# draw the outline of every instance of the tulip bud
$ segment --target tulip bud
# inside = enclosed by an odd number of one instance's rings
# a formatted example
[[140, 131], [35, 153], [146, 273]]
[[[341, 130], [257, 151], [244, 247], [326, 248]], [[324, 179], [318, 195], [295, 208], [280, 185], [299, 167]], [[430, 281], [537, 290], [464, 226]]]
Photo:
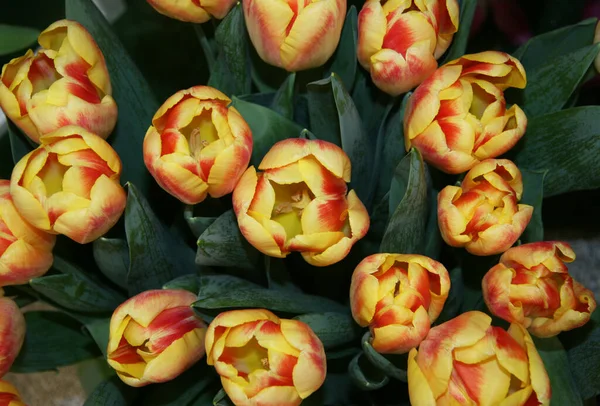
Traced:
[[15, 387], [9, 382], [0, 380], [0, 406], [27, 406], [22, 401], [19, 393]]
[[450, 279], [446, 268], [440, 263], [422, 255], [386, 254], [374, 254], [364, 259], [354, 270], [350, 291], [350, 299], [352, 314], [356, 322], [363, 327], [368, 326], [373, 337], [372, 345], [375, 350], [381, 353], [389, 353], [402, 354], [419, 345], [429, 332], [431, 324], [437, 319], [442, 310], [450, 289]]
[[78, 125], [106, 139], [115, 126], [117, 117], [117, 107], [112, 95], [111, 84], [103, 54], [87, 30], [77, 22], [66, 20], [61, 20], [54, 23], [41, 33], [38, 39], [41, 48], [35, 54], [30, 50], [23, 56], [12, 60], [3, 67], [0, 79], [0, 106], [8, 117], [30, 138], [38, 144], [41, 136], [66, 125]]
[[0, 379], [10, 370], [13, 363], [20, 351], [23, 344], [26, 330], [25, 320], [17, 304], [11, 299], [2, 296], [2, 291], [0, 288]]
[[119, 182], [121, 171], [121, 162], [117, 154], [106, 141], [82, 128], [74, 126], [66, 126], [42, 137], [40, 147], [23, 157], [14, 167], [11, 179], [10, 191], [16, 208], [24, 219], [38, 229], [55, 234], [63, 234], [81, 244], [91, 242], [106, 233], [118, 220], [124, 211], [126, 203], [126, 194]]
[[217, 19], [223, 19], [237, 2], [237, 0], [219, 0], [215, 1], [183, 0], [176, 1], [170, 0], [147, 0], [150, 5], [157, 11], [165, 16], [182, 21], [196, 23], [203, 23], [208, 21], [213, 17]]
[[550, 382], [543, 363], [530, 336], [524, 328], [517, 324], [512, 324], [507, 331], [499, 327], [491, 326], [491, 317], [479, 311], [471, 311], [463, 314], [430, 330], [429, 334], [419, 347], [410, 351], [408, 358], [408, 386], [411, 405], [549, 405], [551, 394]]
[[518, 240], [530, 221], [533, 211], [533, 206], [517, 204], [522, 195], [523, 186], [521, 173], [513, 162], [503, 159], [488, 159], [474, 166], [466, 175], [460, 187], [447, 185], [438, 195], [438, 221], [441, 234], [447, 244], [454, 247], [464, 247], [472, 254], [481, 256], [498, 254], [507, 250]]
[[428, 163], [447, 173], [456, 174], [469, 170], [480, 161], [499, 156], [512, 148], [525, 133], [527, 119], [524, 112], [516, 104], [507, 109], [503, 91], [509, 87], [524, 88], [527, 83], [524, 68], [518, 60], [507, 54], [495, 51], [489, 51], [476, 54], [466, 55], [439, 68], [415, 90], [409, 101], [405, 112], [404, 129], [406, 149], [417, 148]]
[[245, 21], [251, 41], [261, 59], [270, 64], [293, 72], [321, 66], [331, 57], [338, 45], [346, 13], [346, 0], [290, 0], [286, 1], [272, 0], [249, 0], [243, 2]]
[[113, 313], [110, 323], [110, 331], [107, 355], [109, 365], [115, 369], [120, 379], [128, 385], [135, 387], [141, 387], [149, 384], [170, 381], [182, 373], [203, 357], [206, 326], [198, 317], [191, 306], [197, 299], [196, 294], [183, 290], [152, 290], [138, 294], [120, 305]]
[[280, 319], [272, 313], [263, 309], [248, 309], [224, 312], [218, 315], [209, 326], [206, 336], [207, 363], [214, 366], [221, 379], [224, 390], [235, 405], [240, 406], [260, 405], [265, 406], [297, 406], [323, 384], [326, 374], [326, 359], [322, 343], [305, 323], [295, 320]]
[[360, 64], [371, 73], [371, 77], [375, 85], [385, 92], [395, 96], [408, 91], [418, 85], [437, 69], [437, 59], [447, 50], [454, 34], [458, 29], [459, 7], [456, 0], [435, 0], [427, 2], [417, 1], [395, 1], [367, 0], [358, 16], [358, 42], [357, 53]]
[[146, 134], [143, 147], [144, 159], [146, 166], [159, 185], [169, 193], [186, 204], [196, 204], [204, 200], [208, 194], [213, 197], [220, 197], [231, 193], [248, 165], [252, 151], [252, 134], [246, 122], [234, 107], [228, 107], [231, 100], [218, 90], [205, 86], [197, 86], [178, 92], [165, 101], [153, 117], [152, 124]]
[[369, 215], [353, 189], [347, 194], [346, 183], [350, 181], [351, 165], [349, 159], [342, 149], [327, 141], [291, 138], [276, 143], [265, 156], [259, 166], [263, 173], [257, 173], [252, 165], [244, 174], [233, 192], [233, 205], [241, 232], [251, 244], [266, 255], [283, 258], [293, 251], [300, 252], [306, 261], [315, 266], [327, 266], [342, 260], [350, 251], [352, 245], [367, 233], [369, 226]]
[[30, 279], [41, 276], [46, 273], [53, 263], [52, 251], [56, 237], [33, 227], [23, 219], [14, 206], [10, 193], [10, 180], [0, 180], [0, 286], [27, 284]]
[[575, 254], [569, 244], [555, 241], [547, 241], [521, 245], [507, 250], [501, 257], [499, 263], [487, 272], [482, 282], [483, 295], [486, 303], [493, 314], [511, 323], [517, 323], [528, 329], [531, 334], [540, 337], [550, 337], [583, 325], [588, 322], [596, 306], [594, 294], [572, 278], [565, 263], [574, 262]]

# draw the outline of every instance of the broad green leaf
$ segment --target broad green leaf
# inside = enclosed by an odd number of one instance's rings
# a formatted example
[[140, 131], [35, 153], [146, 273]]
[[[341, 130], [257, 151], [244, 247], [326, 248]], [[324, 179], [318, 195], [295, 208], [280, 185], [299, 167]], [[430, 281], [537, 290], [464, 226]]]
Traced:
[[346, 314], [330, 312], [312, 313], [295, 317], [295, 319], [306, 323], [320, 339], [326, 349], [330, 349], [342, 345], [347, 344], [357, 339], [360, 335], [360, 329], [355, 322], [350, 314]]
[[556, 405], [583, 406], [583, 402], [580, 394], [577, 389], [569, 368], [569, 361], [567, 354], [558, 338], [557, 337], [539, 338], [531, 336], [536, 348], [543, 361], [550, 380], [550, 386], [552, 391], [551, 404]]
[[348, 374], [355, 385], [361, 389], [367, 391], [371, 391], [379, 389], [383, 387], [389, 383], [389, 377], [369, 362], [363, 352], [359, 354], [353, 358], [348, 367]]
[[444, 243], [439, 229], [438, 218], [438, 211], [437, 198], [439, 191], [433, 186], [433, 182], [431, 178], [431, 169], [425, 164], [427, 175], [426, 175], [428, 182], [427, 198], [428, 202], [428, 213], [425, 232], [423, 254], [438, 261], [441, 254], [442, 247]]
[[448, 297], [445, 303], [442, 311], [434, 323], [437, 325], [441, 324], [457, 316], [461, 313], [462, 304], [463, 304], [465, 290], [461, 268], [457, 267], [449, 271], [451, 286]]
[[395, 100], [389, 95], [372, 85], [372, 81], [369, 72], [363, 69], [357, 69], [357, 78], [352, 93], [352, 97], [356, 107], [361, 114], [365, 130], [367, 134], [376, 134], [381, 126], [381, 122], [388, 107]]
[[266, 153], [270, 150], [273, 145], [279, 141], [289, 138], [297, 137], [302, 129], [297, 124], [268, 108], [233, 97], [233, 101], [231, 105], [237, 109], [249, 125], [253, 135], [253, 148], [252, 152], [251, 165], [258, 166]]
[[0, 56], [8, 55], [25, 49], [26, 48], [33, 45], [36, 41], [40, 31], [34, 28], [4, 24], [0, 24], [0, 38], [2, 39], [0, 42]]
[[214, 397], [212, 402], [213, 406], [232, 406], [234, 405], [232, 401], [229, 398], [223, 389], [221, 389]]
[[27, 332], [23, 346], [11, 369], [12, 372], [23, 373], [47, 371], [54, 370], [59, 367], [74, 364], [83, 360], [97, 357], [101, 354], [91, 337], [83, 332], [80, 324], [64, 313], [52, 311], [29, 311], [24, 314], [27, 327]]
[[211, 42], [207, 36], [201, 24], [194, 24], [193, 27], [205, 57], [208, 67], [209, 73], [214, 71], [216, 62], [214, 47], [216, 41], [213, 37]]
[[477, 0], [463, 0], [460, 8], [459, 23], [459, 27], [458, 32], [454, 34], [453, 40], [451, 45], [443, 60], [444, 61], [438, 64], [441, 65], [458, 58], [464, 55], [466, 52], [468, 41], [471, 29], [471, 26], [477, 5]]
[[95, 318], [83, 323], [87, 331], [88, 331], [103, 354], [106, 358], [106, 353], [108, 345], [109, 340], [110, 326], [110, 318]]
[[134, 404], [134, 400], [136, 399], [140, 392], [134, 388], [127, 385], [120, 380], [117, 376], [113, 376], [96, 387], [96, 388], [88, 398], [84, 404], [84, 406], [129, 406]]
[[11, 147], [12, 159], [14, 164], [18, 163], [22, 158], [34, 149], [34, 148], [27, 138], [17, 126], [8, 119], [8, 133], [10, 141]]
[[308, 109], [311, 132], [319, 139], [333, 143], [341, 147], [341, 132], [339, 118], [335, 100], [331, 85], [332, 76], [328, 78], [309, 83], [307, 86], [307, 91]]
[[423, 251], [422, 242], [424, 237], [427, 218], [427, 186], [424, 165], [420, 153], [414, 148], [405, 156], [396, 168], [389, 196], [389, 213], [393, 213], [390, 219], [381, 243], [380, 252], [399, 253], [418, 253]]
[[136, 184], [142, 194], [146, 195], [153, 181], [146, 168], [143, 160], [142, 147], [144, 137], [153, 116], [159, 107], [150, 87], [130, 57], [102, 14], [90, 0], [66, 0], [66, 18], [79, 22], [89, 31], [104, 55], [110, 76], [113, 92], [113, 96], [117, 104], [119, 117], [115, 129], [112, 134], [107, 140], [120, 156], [123, 165], [122, 182], [130, 182]]
[[143, 396], [143, 406], [187, 406], [193, 404], [194, 400], [212, 384], [217, 381], [218, 375], [213, 372], [212, 367], [201, 361], [171, 381], [161, 384], [150, 386]]
[[594, 189], [600, 186], [600, 161], [597, 156], [600, 149], [600, 106], [584, 106], [561, 111], [533, 118], [529, 121], [527, 132], [515, 149], [514, 161], [521, 168], [532, 170], [549, 170], [544, 180], [544, 198], [576, 190]]
[[270, 105], [270, 108], [287, 118], [293, 121], [294, 113], [294, 90], [296, 82], [296, 72], [289, 74], [276, 93]]
[[77, 364], [76, 368], [77, 376], [86, 395], [91, 395], [98, 385], [99, 385], [116, 374], [114, 369], [110, 367], [104, 358], [99, 357], [97, 358], [83, 361]]
[[[407, 371], [397, 366], [389, 359], [385, 356], [379, 353], [372, 347], [371, 340], [372, 337], [369, 331], [363, 335], [361, 342], [364, 355], [369, 361], [369, 362], [387, 376], [407, 383]], [[394, 355], [390, 355], [389, 357], [394, 357]]]
[[267, 277], [268, 287], [271, 289], [275, 289], [293, 291], [298, 292], [300, 290], [292, 281], [284, 259], [271, 257], [264, 255], [265, 267], [265, 272]]
[[544, 237], [544, 232], [542, 218], [542, 205], [543, 197], [544, 178], [546, 174], [546, 171], [534, 171], [523, 169], [521, 171], [523, 179], [523, 195], [519, 203], [529, 205], [534, 208], [533, 214], [530, 222], [520, 238], [523, 243], [528, 243], [542, 241]]
[[334, 73], [338, 75], [348, 91], [352, 90], [355, 79], [357, 67], [357, 58], [358, 22], [356, 6], [352, 5], [347, 14], [340, 38], [339, 44], [330, 61], [330, 66], [327, 72], [327, 77]]
[[248, 243], [242, 235], [239, 229], [236, 217], [232, 210], [229, 210], [214, 221], [200, 236], [197, 243], [198, 247], [196, 257], [196, 263], [200, 265], [244, 268], [245, 269], [254, 269], [260, 255], [257, 250]]
[[129, 184], [127, 202], [125, 213], [125, 228], [129, 250], [130, 263], [127, 278], [127, 284], [130, 295], [134, 295], [146, 290], [161, 288], [163, 284], [168, 282], [181, 275], [196, 272], [196, 268], [193, 251], [174, 235], [169, 232], [153, 212], [145, 198], [141, 195], [136, 186]]
[[230, 96], [250, 93], [251, 89], [251, 82], [250, 61], [248, 51], [248, 42], [241, 2], [238, 3], [227, 15], [221, 22], [215, 32], [215, 38], [220, 51], [210, 77], [208, 85], [217, 88]]
[[184, 210], [184, 218], [186, 222], [190, 228], [195, 237], [199, 237], [216, 219], [218, 217], [197, 217], [193, 215], [193, 206], [187, 206]]
[[118, 238], [111, 238], [101, 237], [93, 242], [93, 254], [96, 263], [101, 272], [112, 282], [124, 289], [127, 289], [127, 277], [130, 263], [129, 258], [129, 249], [126, 241]]
[[201, 284], [201, 280], [199, 275], [195, 274], [190, 274], [188, 275], [184, 275], [173, 280], [163, 285], [163, 289], [180, 289], [189, 291], [197, 295], [200, 290]]
[[313, 313], [326, 311], [344, 313], [348, 310], [345, 306], [326, 298], [297, 292], [267, 289], [243, 279], [227, 275], [209, 275], [201, 277], [202, 284], [198, 297], [198, 301], [194, 303], [195, 308], [203, 309], [261, 308], [275, 311], [296, 314]]

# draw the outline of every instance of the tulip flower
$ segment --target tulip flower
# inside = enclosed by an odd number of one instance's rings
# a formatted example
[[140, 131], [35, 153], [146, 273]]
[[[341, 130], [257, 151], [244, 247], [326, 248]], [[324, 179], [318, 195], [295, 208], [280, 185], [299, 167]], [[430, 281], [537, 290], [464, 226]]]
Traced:
[[523, 186], [521, 173], [513, 162], [502, 159], [488, 159], [474, 166], [466, 175], [460, 187], [456, 186], [447, 186], [438, 193], [438, 221], [441, 234], [447, 244], [454, 247], [464, 247], [472, 254], [481, 256], [498, 254], [507, 250], [518, 240], [530, 221], [533, 211], [533, 206], [518, 203], [522, 195]]
[[120, 379], [128, 385], [135, 387], [141, 387], [149, 384], [170, 381], [182, 373], [203, 357], [206, 326], [196, 315], [191, 305], [197, 298], [196, 294], [183, 290], [165, 290], [146, 291], [131, 298], [122, 304], [114, 311], [110, 323], [110, 331], [107, 355], [109, 365], [115, 369]]
[[518, 60], [507, 54], [495, 51], [489, 51], [476, 54], [465, 55], [439, 68], [417, 88], [410, 98], [405, 113], [404, 124], [405, 144], [407, 151], [412, 147], [417, 148], [428, 163], [447, 173], [456, 174], [469, 170], [480, 161], [499, 156], [512, 148], [525, 133], [527, 119], [521, 108], [515, 105], [507, 109], [503, 91], [509, 87], [524, 88], [527, 83], [524, 68]]
[[0, 106], [8, 117], [34, 142], [39, 143], [40, 136], [54, 131], [63, 126], [76, 125], [95, 133], [103, 138], [107, 138], [115, 126], [117, 117], [117, 107], [112, 95], [111, 84], [103, 54], [87, 30], [77, 22], [66, 20], [61, 20], [54, 23], [41, 33], [38, 40], [41, 47], [35, 54], [30, 50], [23, 56], [14, 59], [4, 66], [0, 78]]
[[355, 242], [365, 236], [369, 227], [369, 215], [353, 189], [347, 194], [346, 183], [350, 181], [351, 167], [350, 160], [340, 147], [326, 141], [291, 138], [276, 143], [265, 156], [259, 166], [263, 173], [257, 173], [252, 165], [244, 174], [233, 192], [233, 204], [241, 232], [251, 244], [266, 255], [283, 258], [293, 251], [300, 252], [306, 261], [315, 266], [325, 266], [338, 262], [346, 256]]
[[491, 326], [491, 318], [482, 312], [471, 311], [433, 328], [418, 349], [411, 349], [408, 358], [408, 386], [411, 405], [549, 405], [551, 394], [550, 382], [543, 363], [528, 332], [519, 324], [512, 324], [507, 331], [499, 327]]
[[147, 168], [162, 188], [185, 204], [196, 204], [204, 200], [206, 196], [219, 197], [231, 193], [248, 165], [252, 151], [252, 134], [246, 122], [234, 107], [228, 107], [231, 100], [218, 90], [205, 86], [197, 86], [178, 92], [165, 101], [153, 117], [152, 124], [146, 134], [143, 146], [144, 160]]
[[214, 366], [221, 379], [224, 390], [235, 405], [240, 406], [260, 405], [265, 406], [297, 406], [323, 384], [326, 374], [326, 359], [322, 343], [305, 323], [295, 320], [280, 319], [272, 313], [263, 309], [248, 309], [224, 312], [218, 315], [209, 326], [206, 336], [207, 363]]
[[10, 369], [14, 361], [19, 353], [24, 341], [26, 327], [25, 320], [19, 308], [15, 302], [9, 298], [2, 296], [2, 289], [0, 289], [0, 378], [2, 378]]
[[547, 241], [521, 245], [510, 249], [501, 256], [499, 263], [488, 271], [482, 282], [482, 288], [485, 301], [493, 314], [511, 323], [517, 323], [528, 329], [531, 334], [540, 337], [550, 337], [583, 325], [588, 322], [596, 306], [594, 294], [572, 278], [569, 274], [566, 264], [574, 261], [576, 255], [568, 243], [554, 241]]
[[293, 72], [321, 66], [331, 57], [338, 45], [346, 13], [346, 0], [290, 0], [286, 1], [272, 0], [249, 0], [242, 2], [243, 6], [246, 24], [251, 41], [261, 59], [270, 64]]
[[126, 203], [126, 194], [119, 182], [121, 171], [121, 162], [117, 154], [108, 143], [98, 136], [80, 127], [66, 126], [41, 138], [41, 146], [23, 157], [14, 167], [11, 179], [10, 191], [16, 208], [24, 219], [38, 229], [55, 234], [62, 234], [82, 244], [90, 242], [105, 234], [118, 220], [124, 211]]
[[9, 382], [0, 380], [0, 406], [27, 406], [22, 401], [19, 393], [15, 387]]
[[459, 24], [459, 7], [456, 0], [410, 1], [396, 1], [366, 0], [358, 18], [358, 44], [357, 53], [360, 64], [371, 73], [371, 77], [375, 85], [382, 90], [394, 96], [404, 93], [418, 85], [434, 72], [437, 67], [437, 60], [448, 48]]
[[431, 325], [437, 318], [442, 310], [450, 289], [450, 279], [446, 268], [440, 263], [422, 255], [404, 254], [374, 254], [364, 259], [354, 270], [350, 291], [350, 299], [352, 314], [356, 322], [363, 327], [368, 326], [373, 337], [372, 346], [377, 352], [402, 354], [417, 346], [426, 337]]
[[147, 0], [152, 7], [162, 15], [182, 21], [196, 23], [203, 23], [208, 21], [213, 17], [217, 19], [223, 19], [237, 2], [237, 0], [219, 0], [215, 1], [205, 0], [180, 0], [176, 1], [170, 0]]
[[27, 284], [30, 279], [41, 276], [46, 273], [53, 263], [52, 251], [56, 237], [33, 227], [23, 219], [14, 206], [10, 193], [10, 180], [0, 180], [0, 286]]

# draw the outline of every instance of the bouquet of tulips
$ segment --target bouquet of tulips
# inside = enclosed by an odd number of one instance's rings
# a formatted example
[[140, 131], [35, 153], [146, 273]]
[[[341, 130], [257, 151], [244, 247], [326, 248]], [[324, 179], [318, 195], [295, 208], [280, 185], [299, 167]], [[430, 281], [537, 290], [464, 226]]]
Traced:
[[170, 60], [168, 75], [148, 82], [111, 26], [91, 0], [66, 0], [64, 16], [34, 35], [21, 27], [3, 26], [7, 36], [0, 53], [10, 55], [0, 75], [0, 105], [9, 123], [0, 141], [0, 405], [26, 405], [7, 373], [47, 371], [94, 358], [106, 367], [84, 405], [271, 406], [304, 405], [591, 405], [600, 393], [600, 321], [593, 292], [574, 279], [567, 266], [577, 257], [568, 242], [545, 240], [541, 214], [543, 198], [600, 187], [600, 106], [578, 106], [578, 89], [600, 69], [595, 20], [588, 20], [531, 38], [516, 50], [466, 53], [477, 0], [241, 0], [147, 0], [144, 11], [186, 34], [201, 62], [194, 83], [179, 78], [186, 54]]

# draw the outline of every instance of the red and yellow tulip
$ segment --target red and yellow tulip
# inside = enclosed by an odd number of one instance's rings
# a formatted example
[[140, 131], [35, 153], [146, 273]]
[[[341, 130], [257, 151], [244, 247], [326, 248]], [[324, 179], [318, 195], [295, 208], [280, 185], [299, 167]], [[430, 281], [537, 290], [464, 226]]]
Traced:
[[373, 337], [372, 346], [377, 352], [402, 354], [417, 346], [426, 337], [431, 325], [437, 318], [442, 310], [450, 289], [450, 279], [446, 268], [440, 263], [422, 255], [406, 254], [374, 254], [364, 259], [354, 270], [350, 291], [350, 299], [352, 314], [356, 322], [363, 327], [368, 326]]
[[499, 254], [507, 250], [518, 240], [530, 221], [533, 211], [533, 206], [518, 204], [523, 192], [522, 176], [515, 164], [506, 159], [488, 159], [474, 166], [466, 175], [460, 187], [448, 185], [438, 193], [438, 221], [441, 234], [448, 245], [455, 247], [465, 247], [468, 252], [479, 256]]
[[191, 305], [197, 298], [196, 294], [183, 290], [151, 290], [139, 294], [129, 299], [116, 309], [110, 321], [110, 333], [107, 354], [108, 364], [115, 369], [122, 382], [134, 387], [140, 387], [154, 383], [160, 383], [172, 380], [190, 367], [204, 356], [204, 340], [206, 332], [206, 325], [195, 313]]
[[3, 296], [3, 292], [0, 287], [0, 379], [9, 371], [23, 344], [26, 330], [25, 320], [19, 308], [15, 302], [9, 298]]
[[87, 30], [77, 22], [66, 20], [61, 20], [54, 23], [41, 33], [38, 40], [41, 47], [35, 54], [30, 50], [23, 56], [12, 60], [3, 67], [0, 79], [0, 106], [8, 117], [29, 137], [38, 144], [41, 135], [52, 132], [63, 126], [76, 125], [95, 133], [103, 138], [107, 138], [115, 126], [117, 118], [117, 107], [112, 95], [111, 84], [103, 54]]
[[9, 382], [0, 380], [0, 406], [26, 406], [21, 399], [20, 395], [16, 388]]
[[46, 273], [53, 263], [52, 251], [56, 237], [33, 227], [23, 219], [14, 206], [10, 192], [10, 180], [0, 180], [0, 286], [27, 284], [30, 279], [41, 276]]
[[411, 349], [408, 359], [408, 382], [410, 401], [414, 405], [549, 405], [551, 394], [550, 382], [543, 363], [527, 330], [517, 324], [512, 324], [507, 331], [491, 325], [491, 318], [482, 312], [471, 311], [433, 328], [418, 349]]
[[525, 133], [527, 118], [521, 108], [515, 105], [507, 109], [503, 91], [511, 87], [524, 88], [526, 84], [526, 75], [523, 67], [518, 60], [507, 54], [495, 51], [487, 51], [482, 53], [466, 55], [446, 64], [438, 69], [416, 89], [410, 98], [406, 109], [404, 123], [405, 144], [407, 151], [412, 147], [417, 148], [428, 163], [447, 173], [456, 174], [469, 170], [480, 161], [499, 156], [512, 148]]
[[331, 57], [338, 45], [346, 13], [346, 0], [248, 0], [243, 2], [243, 6], [246, 24], [251, 41], [261, 59], [270, 64], [293, 72], [321, 66]]
[[583, 325], [588, 322], [596, 306], [594, 294], [571, 277], [566, 264], [575, 260], [575, 254], [568, 243], [553, 241], [547, 241], [521, 245], [510, 249], [502, 255], [498, 264], [488, 271], [482, 282], [482, 288], [485, 301], [493, 314], [511, 323], [517, 323], [528, 329], [531, 334], [540, 337], [550, 337]]
[[397, 0], [391, 1], [367, 0], [358, 16], [358, 60], [363, 67], [370, 72], [374, 84], [382, 90], [392, 95], [404, 93], [417, 86], [433, 73], [437, 67], [437, 60], [448, 48], [459, 24], [459, 7], [456, 0], [437, 0], [429, 1]]
[[355, 242], [364, 237], [369, 227], [369, 215], [353, 189], [348, 194], [346, 183], [350, 181], [351, 167], [350, 160], [340, 147], [325, 141], [294, 138], [277, 142], [265, 156], [259, 166], [259, 174], [252, 165], [243, 175], [233, 193], [233, 204], [241, 232], [251, 244], [266, 255], [283, 258], [293, 251], [299, 251], [307, 262], [315, 266], [326, 266], [338, 262], [346, 256]]
[[232, 7], [236, 4], [237, 0], [179, 0], [175, 1], [171, 0], [146, 0], [155, 10], [164, 15], [182, 21], [196, 23], [203, 23], [209, 21], [212, 17], [218, 19], [223, 19], [228, 13]]
[[231, 193], [248, 165], [252, 151], [252, 134], [246, 122], [235, 108], [228, 106], [231, 101], [228, 97], [216, 89], [206, 86], [198, 86], [180, 91], [168, 98], [153, 117], [152, 124], [146, 134], [143, 147], [145, 165], [162, 188], [181, 201], [187, 204], [196, 204], [204, 200], [206, 196], [219, 197]]
[[106, 141], [82, 128], [74, 126], [66, 126], [42, 137], [40, 147], [23, 157], [16, 165], [12, 173], [10, 191], [16, 208], [24, 219], [38, 229], [55, 234], [62, 234], [82, 244], [90, 242], [105, 234], [118, 220], [124, 211], [126, 203], [126, 194], [119, 182], [121, 171], [121, 162], [119, 157]]
[[260, 405], [265, 406], [297, 406], [323, 384], [326, 374], [326, 359], [322, 343], [305, 323], [295, 320], [280, 319], [271, 312], [261, 309], [226, 311], [217, 316], [209, 326], [206, 336], [207, 363], [214, 366], [221, 379], [224, 390], [235, 405], [240, 406]]

